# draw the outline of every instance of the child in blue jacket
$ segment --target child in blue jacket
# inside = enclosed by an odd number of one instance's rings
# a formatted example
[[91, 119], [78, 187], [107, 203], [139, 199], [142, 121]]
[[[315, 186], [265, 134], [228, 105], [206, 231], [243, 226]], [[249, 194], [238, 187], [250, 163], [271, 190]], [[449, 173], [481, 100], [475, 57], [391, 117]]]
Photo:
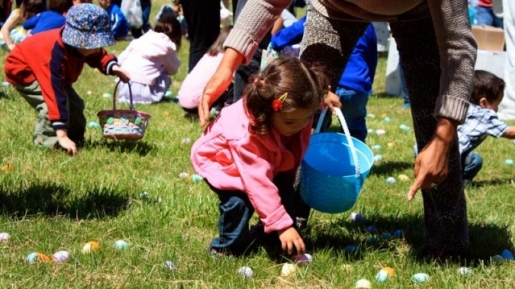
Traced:
[[105, 10], [106, 10], [109, 15], [110, 19], [111, 27], [112, 32], [115, 39], [123, 39], [128, 35], [130, 28], [128, 21], [118, 5], [110, 1], [112, 0], [98, 0], [98, 5]]

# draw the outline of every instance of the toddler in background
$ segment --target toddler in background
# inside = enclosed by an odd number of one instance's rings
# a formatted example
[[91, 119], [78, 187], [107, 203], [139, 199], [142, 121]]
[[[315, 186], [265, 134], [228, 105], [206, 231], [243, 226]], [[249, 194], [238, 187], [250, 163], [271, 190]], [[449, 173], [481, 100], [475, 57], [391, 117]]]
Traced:
[[6, 51], [10, 51], [14, 49], [15, 45], [25, 39], [27, 35], [27, 31], [23, 27], [23, 23], [29, 18], [45, 10], [46, 6], [45, 2], [41, 0], [23, 0], [19, 8], [13, 10], [8, 18], [1, 28], [0, 43], [0, 47]]
[[31, 17], [24, 22], [23, 26], [28, 32], [29, 30], [29, 35], [34, 35], [38, 33], [62, 27], [66, 23], [65, 15], [69, 8], [73, 6], [72, 0], [48, 0], [48, 10], [42, 12], [38, 14]]
[[[207, 52], [199, 61], [189, 74], [185, 78], [178, 93], [179, 103], [186, 113], [192, 116], [196, 116], [198, 112], [198, 107], [204, 88], [209, 80], [214, 74], [223, 57], [224, 51], [223, 44], [233, 26], [228, 26], [223, 28], [215, 42], [211, 45]], [[213, 104], [213, 108], [218, 112], [222, 109], [226, 100], [233, 97], [232, 84], [217, 101]]]
[[103, 47], [115, 44], [114, 39], [110, 30], [109, 17], [106, 11], [94, 4], [77, 4], [68, 10], [65, 27], [58, 29], [54, 29], [29, 37], [21, 43], [7, 56], [4, 68], [7, 79], [25, 99], [38, 112], [33, 140], [36, 145], [50, 148], [54, 148], [58, 144], [70, 154], [74, 155], [77, 151], [77, 147], [83, 143], [86, 126], [85, 108], [84, 101], [73, 88], [72, 84], [76, 82], [81, 73], [85, 63], [105, 74], [115, 75], [124, 81], [129, 81], [129, 75], [118, 66], [115, 55], [108, 55]]
[[130, 95], [129, 86], [131, 86], [133, 103], [138, 104], [148, 104], [160, 102], [164, 97], [172, 82], [170, 75], [177, 73], [180, 63], [180, 61], [176, 54], [176, 52], [180, 46], [182, 34], [180, 27], [180, 23], [173, 17], [168, 17], [162, 16], [156, 23], [153, 30], [150, 30], [137, 39], [132, 40], [126, 49], [119, 55], [118, 60], [124, 70], [129, 72], [131, 76], [131, 83], [120, 83], [118, 87], [119, 93], [118, 101], [124, 103], [128, 103]]
[[99, 6], [106, 10], [110, 16], [111, 28], [113, 35], [116, 39], [124, 39], [128, 34], [130, 30], [130, 26], [125, 16], [122, 12], [119, 6], [109, 0], [98, 0]]
[[[213, 254], [220, 255], [224, 253], [238, 255], [245, 253], [253, 241], [249, 229], [249, 221], [255, 211], [259, 215], [261, 229], [262, 228], [268, 241], [273, 241], [289, 254], [295, 253], [302, 254], [306, 251], [305, 244], [296, 227], [296, 218], [304, 213], [301, 209], [306, 207], [294, 187], [295, 175], [309, 143], [313, 116], [320, 108], [328, 91], [328, 81], [324, 73], [316, 69], [310, 68], [298, 59], [275, 59], [262, 73], [255, 75], [253, 80], [246, 87], [243, 98], [231, 105], [223, 108], [220, 115], [208, 125], [201, 137], [195, 142], [191, 150], [191, 160], [194, 170], [203, 177], [212, 190], [218, 195], [220, 216], [218, 222], [219, 236], [211, 241], [210, 250]], [[326, 96], [326, 101], [335, 102]]]
[[505, 86], [505, 82], [500, 78], [489, 72], [480, 70], [475, 70], [474, 86], [466, 118], [464, 124], [458, 126], [458, 132], [459, 146], [461, 157], [464, 183], [469, 184], [481, 169], [483, 161], [481, 156], [472, 151], [483, 142], [488, 135], [498, 138], [501, 137], [511, 139], [515, 139], [515, 126], [509, 126], [498, 118], [497, 113], [499, 104], [502, 100]]

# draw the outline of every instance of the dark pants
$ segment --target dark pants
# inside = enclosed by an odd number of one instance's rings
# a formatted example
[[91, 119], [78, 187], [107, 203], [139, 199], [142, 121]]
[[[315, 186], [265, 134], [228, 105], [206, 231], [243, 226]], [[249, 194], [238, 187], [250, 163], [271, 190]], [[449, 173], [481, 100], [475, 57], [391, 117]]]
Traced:
[[[250, 245], [251, 241], [249, 233], [249, 222], [255, 210], [250, 201], [246, 193], [242, 191], [236, 191], [220, 190], [213, 187], [208, 183], [211, 189], [218, 195], [220, 202], [219, 207], [220, 215], [218, 223], [219, 236], [212, 240], [210, 246], [215, 249], [222, 250], [228, 250], [235, 254], [241, 254], [247, 251]], [[287, 212], [294, 222], [293, 226], [297, 228], [296, 217], [301, 217], [306, 219], [309, 212], [307, 205], [303, 202], [298, 191], [294, 189], [293, 185], [286, 174], [278, 174], [273, 181], [278, 188], [281, 201]], [[277, 244], [280, 244], [276, 231], [270, 234], [276, 235]]]
[[247, 65], [240, 65], [235, 73], [234, 80], [234, 93], [232, 99], [229, 100], [227, 104], [231, 104], [236, 102], [243, 97], [243, 94], [245, 87], [248, 83], [249, 77], [253, 74], [259, 72], [262, 51], [259, 47], [254, 54], [251, 62]]
[[483, 160], [481, 156], [478, 154], [474, 152], [469, 152], [464, 158], [462, 162], [463, 170], [463, 179], [466, 181], [470, 182], [478, 173], [481, 169], [483, 164]]
[[188, 67], [188, 73], [192, 70], [198, 62], [217, 38], [220, 32], [220, 0], [180, 0], [180, 3], [183, 9], [185, 18], [188, 28], [188, 34], [190, 42], [190, 51]]
[[143, 23], [141, 27], [137, 28], [131, 27], [131, 35], [135, 38], [139, 38], [142, 34], [146, 32], [152, 28], [149, 22], [149, 18], [151, 10], [151, 0], [140, 0], [142, 11], [142, 17]]

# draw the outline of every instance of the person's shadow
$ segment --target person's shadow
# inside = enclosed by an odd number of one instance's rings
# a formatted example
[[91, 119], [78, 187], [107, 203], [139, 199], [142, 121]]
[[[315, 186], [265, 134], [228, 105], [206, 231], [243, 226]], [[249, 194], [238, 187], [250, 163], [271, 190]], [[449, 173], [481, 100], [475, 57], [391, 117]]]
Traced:
[[76, 219], [99, 218], [113, 217], [117, 215], [122, 211], [128, 208], [130, 200], [129, 196], [125, 193], [117, 192], [107, 188], [90, 188], [85, 195], [80, 195], [77, 197], [70, 196], [71, 192], [69, 188], [53, 183], [40, 183], [38, 184], [32, 184], [27, 187], [15, 188], [0, 185], [0, 210], [2, 214], [12, 218], [21, 217], [28, 215], [42, 214], [46, 216], [64, 216]]
[[[362, 259], [367, 253], [377, 251], [389, 251], [393, 253], [399, 249], [400, 242], [408, 245], [409, 254], [413, 259], [423, 263], [435, 261], [427, 255], [426, 241], [423, 217], [413, 215], [400, 217], [396, 216], [371, 215], [361, 222], [356, 222], [351, 220], [339, 219], [331, 223], [319, 223], [315, 220], [311, 220], [306, 231], [304, 232], [306, 244], [313, 252], [330, 249], [338, 255], [343, 254], [350, 260]], [[471, 223], [469, 227], [470, 233], [470, 248], [456, 259], [449, 261], [471, 266], [479, 265], [482, 261], [488, 264], [494, 255], [500, 255], [503, 250], [507, 249], [514, 253], [514, 247], [510, 235], [508, 226], [501, 226], [493, 224]]]

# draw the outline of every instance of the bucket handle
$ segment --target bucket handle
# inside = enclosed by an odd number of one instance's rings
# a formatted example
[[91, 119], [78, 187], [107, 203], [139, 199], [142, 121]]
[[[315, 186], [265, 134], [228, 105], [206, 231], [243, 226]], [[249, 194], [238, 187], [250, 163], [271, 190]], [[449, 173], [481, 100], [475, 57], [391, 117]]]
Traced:
[[[359, 178], [360, 176], [360, 172], [359, 163], [355, 146], [354, 146], [351, 135], [344, 117], [342, 112], [338, 107], [334, 107], [334, 109], [335, 113], [338, 118], [343, 129], [349, 146], [350, 147], [351, 155], [354, 161], [356, 177]], [[314, 133], [320, 133], [320, 130], [325, 116], [328, 110], [327, 106], [325, 109], [323, 109], [318, 120], [318, 122], [315, 130]]]
[[[133, 99], [131, 85], [130, 80], [127, 84], [129, 89], [129, 98], [130, 102], [129, 109], [131, 110], [135, 110], [135, 107], [133, 103]], [[116, 108], [116, 97], [119, 84], [122, 82], [120, 78], [116, 84], [114, 90], [112, 100], [113, 98], [113, 109], [115, 112]]]

